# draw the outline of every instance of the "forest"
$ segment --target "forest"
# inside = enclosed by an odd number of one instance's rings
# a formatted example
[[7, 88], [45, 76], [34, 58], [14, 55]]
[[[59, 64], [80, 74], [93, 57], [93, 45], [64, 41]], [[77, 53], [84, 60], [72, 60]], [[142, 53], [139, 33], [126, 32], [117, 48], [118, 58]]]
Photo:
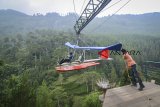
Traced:
[[[120, 52], [110, 51], [110, 57], [114, 59], [110, 61], [104, 60], [100, 61], [100, 65], [77, 71], [72, 71], [64, 73], [60, 73], [55, 70], [56, 65], [57, 67], [57, 62], [68, 54], [68, 48], [63, 45], [67, 42], [75, 43], [77, 38], [73, 32], [69, 30], [43, 29], [38, 29], [28, 30], [24, 32], [20, 30], [16, 32], [5, 33], [4, 30], [0, 35], [0, 82], [0, 107], [100, 107], [102, 106], [98, 96], [102, 94], [102, 91], [97, 87], [96, 82], [99, 79], [104, 78], [110, 82], [110, 84], [115, 84], [115, 88], [124, 85], [123, 81], [123, 77], [125, 69], [125, 65], [124, 61]], [[135, 33], [118, 34], [104, 33], [105, 34], [99, 33], [82, 33], [80, 39], [80, 46], [106, 46], [111, 45], [117, 43], [122, 43], [123, 47], [130, 52], [137, 63], [137, 68], [141, 75], [144, 81], [143, 66], [145, 61], [160, 61], [160, 34], [146, 34], [142, 35], [135, 32]], [[97, 51], [86, 51], [86, 59], [94, 58], [98, 57]], [[76, 51], [76, 57], [81, 52]]]

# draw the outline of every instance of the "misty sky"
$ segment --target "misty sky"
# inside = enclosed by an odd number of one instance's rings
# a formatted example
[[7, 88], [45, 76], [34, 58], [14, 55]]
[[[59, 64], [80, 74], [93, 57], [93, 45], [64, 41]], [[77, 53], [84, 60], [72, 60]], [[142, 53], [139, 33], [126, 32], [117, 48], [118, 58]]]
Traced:
[[[66, 14], [69, 12], [74, 12], [73, 1], [73, 0], [0, 0], [0, 9], [13, 9], [18, 11], [23, 12], [27, 14], [32, 15], [35, 13], [40, 13], [45, 14], [49, 12], [57, 12], [61, 14], [62, 15]], [[160, 0], [132, 0], [128, 5], [119, 12], [117, 13], [120, 14], [139, 14], [153, 12], [160, 12]], [[108, 10], [104, 11], [103, 11], [98, 15], [100, 16], [104, 16], [110, 14], [112, 14], [117, 10], [124, 4], [129, 0], [121, 0], [123, 1]], [[85, 5], [87, 4], [89, 0], [74, 0], [75, 1], [76, 11], [79, 15], [81, 13], [82, 5], [84, 1], [85, 1]], [[112, 0], [108, 6], [113, 4], [120, 0]], [[83, 9], [85, 7], [84, 5]]]

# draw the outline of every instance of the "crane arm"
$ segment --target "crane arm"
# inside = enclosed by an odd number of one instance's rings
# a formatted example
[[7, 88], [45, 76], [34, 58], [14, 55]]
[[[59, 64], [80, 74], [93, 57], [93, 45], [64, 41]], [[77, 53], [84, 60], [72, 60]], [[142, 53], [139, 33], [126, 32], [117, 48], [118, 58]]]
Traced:
[[80, 33], [85, 26], [100, 12], [107, 4], [111, 2], [111, 0], [90, 0], [82, 13], [78, 20], [77, 20], [75, 25], [74, 28], [76, 32], [76, 34], [80, 34]]

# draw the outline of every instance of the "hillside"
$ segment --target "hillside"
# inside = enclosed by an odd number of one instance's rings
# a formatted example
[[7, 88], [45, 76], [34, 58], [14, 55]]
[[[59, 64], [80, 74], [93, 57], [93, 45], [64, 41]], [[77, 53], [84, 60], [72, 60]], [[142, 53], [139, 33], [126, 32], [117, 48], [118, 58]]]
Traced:
[[[75, 15], [71, 13], [65, 16], [61, 16], [56, 13], [49, 13], [45, 15], [37, 14], [32, 16], [13, 10], [0, 10], [0, 82], [0, 107], [102, 107], [102, 103], [98, 99], [100, 94], [102, 94], [102, 90], [97, 86], [96, 82], [100, 80], [108, 80], [112, 86], [117, 87], [130, 84], [130, 80], [128, 79], [128, 75], [125, 69], [125, 65], [124, 60], [121, 54], [110, 52], [110, 57], [114, 59], [110, 61], [103, 60], [99, 61], [99, 65], [90, 67], [86, 69], [64, 72], [66, 73], [60, 73], [56, 71], [55, 67], [59, 66], [57, 62], [66, 57], [70, 51], [75, 52], [73, 61], [78, 59], [83, 50], [73, 50], [63, 46], [67, 41], [75, 44], [77, 37], [72, 33], [74, 32], [73, 28], [75, 21]], [[132, 55], [137, 64], [137, 69], [143, 80], [149, 80], [154, 79], [159, 82], [160, 73], [159, 75], [160, 68], [149, 65], [148, 66], [144, 65], [146, 61], [160, 61], [160, 29], [160, 13], [147, 13], [149, 14], [137, 15], [117, 15], [106, 21], [108, 17], [96, 18], [84, 29], [83, 33], [80, 37], [79, 46], [106, 46], [120, 42], [123, 44], [123, 48], [127, 49]], [[98, 51], [94, 51], [86, 50], [85, 57], [87, 59], [91, 59], [98, 58]], [[102, 25], [101, 25], [104, 21], [106, 22]], [[139, 52], [138, 55], [134, 53]]]
[[[73, 31], [74, 33], [73, 27], [75, 23], [75, 14], [71, 13], [65, 16], [61, 16], [57, 13], [48, 13], [45, 15], [38, 14], [31, 16], [32, 15], [27, 15], [23, 13], [9, 9], [10, 10], [0, 10], [0, 34], [3, 35], [15, 33], [22, 33], [30, 31], [33, 31], [37, 29], [48, 29], [64, 31]], [[116, 15], [110, 18], [109, 19], [110, 16], [103, 17], [101, 18], [96, 18], [86, 27], [82, 33], [97, 34], [130, 34], [155, 35], [159, 35], [160, 33], [160, 29], [159, 31], [160, 25], [160, 20], [159, 22], [160, 17], [160, 13], [146, 13], [148, 14], [134, 15]]]

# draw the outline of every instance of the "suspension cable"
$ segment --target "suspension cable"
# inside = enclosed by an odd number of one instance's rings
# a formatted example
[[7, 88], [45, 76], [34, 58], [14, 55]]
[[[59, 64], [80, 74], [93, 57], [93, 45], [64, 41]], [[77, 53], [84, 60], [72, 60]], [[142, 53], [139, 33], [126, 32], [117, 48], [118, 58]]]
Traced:
[[77, 36], [76, 45], [74, 46], [73, 51], [73, 56], [75, 56], [77, 49], [75, 47], [78, 46], [80, 38], [80, 35], [75, 35]]
[[104, 23], [110, 19], [123, 8], [128, 4], [130, 4], [128, 3], [132, 1], [133, 0], [129, 0], [116, 11], [110, 16], [106, 19], [108, 20], [105, 20], [98, 26], [91, 31], [94, 32], [98, 29], [96, 28], [100, 28]]
[[110, 6], [100, 12], [103, 12], [109, 9], [117, 4], [123, 0], [120, 0], [116, 2]]
[[76, 14], [77, 14], [75, 5], [75, 1], [73, 0], [73, 6], [75, 14], [75, 18], [77, 21], [77, 17]]
[[[130, 2], [132, 1], [130, 0], [129, 0], [123, 5], [109, 17], [108, 16], [108, 21], [110, 19], [123, 8]], [[120, 0], [118, 1], [104, 10], [102, 11], [105, 11], [110, 8], [122, 1], [123, 0]], [[102, 27], [100, 26], [106, 22], [106, 21], [107, 20], [103, 21], [103, 23], [98, 26], [94, 29], [93, 30], [94, 33], [97, 29], [97, 28]], [[80, 40], [80, 36], [78, 34], [77, 36], [77, 41], [76, 45], [78, 46], [79, 40]], [[73, 0], [73, 4], [75, 13], [76, 13], [75, 5], [75, 1]], [[74, 49], [74, 51], [73, 55], [75, 55], [76, 49]], [[84, 1], [82, 7], [83, 8], [85, 1], [85, 0]], [[77, 20], [76, 14], [75, 17]], [[81, 10], [82, 12], [82, 9]]]
[[86, 1], [87, 0], [84, 0], [81, 8], [80, 14], [82, 14], [83, 8]]

